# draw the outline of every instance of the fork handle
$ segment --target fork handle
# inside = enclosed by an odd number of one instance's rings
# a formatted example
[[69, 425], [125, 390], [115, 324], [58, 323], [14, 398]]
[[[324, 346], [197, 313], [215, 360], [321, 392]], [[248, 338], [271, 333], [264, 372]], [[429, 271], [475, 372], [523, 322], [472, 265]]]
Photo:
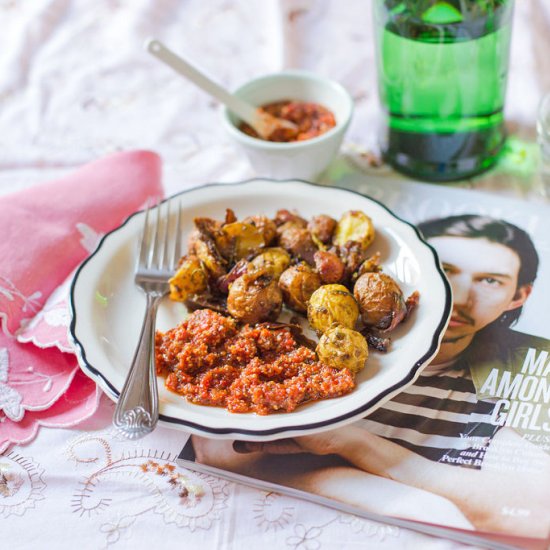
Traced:
[[126, 438], [133, 440], [141, 438], [153, 431], [158, 421], [159, 414], [157, 381], [155, 363], [155, 322], [158, 305], [163, 296], [146, 293], [146, 311], [137, 347], [131, 364], [130, 371], [118, 400], [113, 419], [113, 424]]

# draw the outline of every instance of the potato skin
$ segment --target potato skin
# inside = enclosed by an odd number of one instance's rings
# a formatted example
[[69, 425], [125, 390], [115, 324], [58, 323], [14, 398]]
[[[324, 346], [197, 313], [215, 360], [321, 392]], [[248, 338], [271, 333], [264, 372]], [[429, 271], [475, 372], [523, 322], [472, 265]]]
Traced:
[[345, 266], [341, 259], [333, 252], [323, 251], [319, 250], [314, 255], [314, 261], [316, 269], [320, 276], [323, 283], [326, 284], [339, 283], [344, 279], [345, 273]]
[[295, 311], [303, 313], [307, 311], [307, 305], [311, 296], [321, 285], [321, 277], [316, 273], [306, 264], [300, 264], [287, 268], [281, 275], [279, 281], [279, 286], [283, 294], [284, 303], [290, 308]]
[[307, 314], [308, 320], [312, 328], [320, 335], [324, 332], [334, 323], [338, 323], [348, 328], [354, 328], [359, 316], [359, 308], [355, 299], [345, 286], [338, 284], [330, 284], [322, 286], [313, 293], [308, 304]]
[[279, 246], [286, 250], [293, 256], [305, 261], [312, 266], [314, 262], [313, 258], [318, 249], [313, 240], [310, 233], [306, 228], [302, 228], [292, 223], [288, 227], [281, 232], [279, 236]]
[[226, 261], [219, 253], [212, 241], [207, 240], [203, 240], [203, 238], [199, 238], [195, 241], [194, 248], [197, 256], [212, 278], [216, 279], [226, 274]]
[[276, 320], [281, 311], [283, 302], [282, 293], [278, 286], [276, 281], [261, 271], [253, 271], [244, 274], [233, 282], [230, 286], [227, 301], [227, 307], [230, 314], [235, 318], [245, 323], [254, 324], [263, 321], [272, 320]]
[[290, 266], [291, 258], [288, 252], [282, 248], [278, 247], [273, 247], [271, 248], [266, 248], [250, 261], [250, 269], [263, 269], [264, 271], [275, 279], [279, 279], [282, 273]]
[[222, 255], [217, 247], [215, 238], [221, 225], [218, 221], [207, 218], [195, 218], [194, 221], [196, 232], [193, 232], [190, 238], [189, 247], [190, 254], [195, 254], [212, 277], [216, 279], [224, 275], [227, 270], [227, 261]]
[[269, 246], [273, 243], [277, 236], [277, 227], [274, 221], [263, 215], [255, 215], [251, 216], [247, 216], [242, 222], [254, 225], [260, 232], [262, 235], [264, 240], [265, 246]]
[[337, 221], [328, 215], [322, 214], [312, 217], [307, 226], [307, 227], [311, 234], [323, 244], [328, 244], [331, 242], [333, 234], [337, 225]]
[[170, 291], [170, 299], [183, 302], [191, 295], [203, 292], [208, 288], [208, 277], [202, 266], [201, 262], [197, 256], [191, 255], [183, 257], [180, 262], [179, 268], [169, 281]]
[[276, 212], [274, 220], [273, 220], [278, 228], [279, 228], [285, 224], [291, 223], [304, 228], [307, 226], [307, 221], [296, 213], [290, 211], [286, 209], [281, 209]]
[[317, 354], [321, 362], [329, 366], [340, 369], [346, 368], [355, 374], [364, 368], [366, 362], [369, 354], [368, 345], [363, 335], [356, 331], [338, 324], [333, 324], [330, 328], [323, 333], [316, 348]]
[[202, 217], [194, 218], [194, 227], [190, 233], [188, 239], [188, 255], [197, 255], [197, 250], [198, 242], [201, 241], [203, 242], [210, 239], [213, 239], [216, 234], [222, 226], [222, 222], [208, 218]]
[[371, 218], [361, 211], [352, 210], [343, 214], [338, 223], [335, 230], [332, 241], [335, 246], [343, 246], [350, 241], [359, 243], [363, 249], [368, 248], [374, 239], [375, 235], [375, 230]]
[[237, 261], [246, 257], [253, 253], [257, 253], [265, 244], [264, 235], [261, 229], [250, 223], [236, 221], [232, 223], [224, 225], [216, 234], [215, 241], [217, 247], [222, 256], [231, 261]]
[[311, 327], [320, 336], [335, 323], [354, 330], [360, 316], [361, 320], [357, 329], [373, 338], [388, 339], [385, 335], [403, 321], [418, 302], [418, 294], [414, 293], [406, 301], [397, 282], [381, 271], [379, 252], [371, 253], [369, 248], [376, 234], [370, 216], [358, 210], [348, 210], [337, 221], [324, 213], [305, 220], [295, 211], [280, 209], [272, 219], [263, 215], [251, 215], [239, 222], [233, 210], [227, 209], [224, 222], [204, 217], [195, 218], [195, 227], [188, 239], [189, 253], [180, 260], [180, 267], [171, 281], [171, 298], [180, 301], [188, 301], [206, 291], [211, 299], [221, 301], [236, 319], [251, 323], [275, 319], [280, 312], [283, 303], [296, 312], [306, 313]]
[[380, 272], [366, 272], [357, 279], [354, 288], [354, 296], [359, 306], [362, 319], [365, 325], [385, 332], [391, 331], [405, 318], [407, 311], [406, 305], [401, 288], [391, 276]]

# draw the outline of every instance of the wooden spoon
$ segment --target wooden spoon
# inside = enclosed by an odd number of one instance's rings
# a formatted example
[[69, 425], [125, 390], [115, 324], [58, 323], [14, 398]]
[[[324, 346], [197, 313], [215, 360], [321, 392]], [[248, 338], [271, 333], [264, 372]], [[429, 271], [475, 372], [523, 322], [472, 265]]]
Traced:
[[177, 55], [156, 39], [150, 39], [144, 44], [147, 51], [193, 83], [228, 107], [228, 109], [253, 128], [262, 139], [269, 139], [275, 130], [285, 129], [297, 132], [297, 126], [289, 121], [275, 117], [261, 109], [250, 104], [232, 94], [198, 70], [188, 62]]

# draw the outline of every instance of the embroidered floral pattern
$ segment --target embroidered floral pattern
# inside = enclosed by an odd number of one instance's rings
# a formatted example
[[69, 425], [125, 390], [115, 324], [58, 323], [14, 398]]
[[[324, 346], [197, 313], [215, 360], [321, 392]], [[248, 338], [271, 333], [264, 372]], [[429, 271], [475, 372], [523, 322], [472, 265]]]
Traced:
[[22, 516], [28, 509], [36, 507], [38, 502], [44, 499], [43, 493], [46, 485], [42, 478], [44, 472], [32, 458], [22, 456], [13, 452], [0, 456], [0, 516], [7, 518], [12, 515]]
[[[61, 285], [56, 288], [48, 298], [41, 310], [31, 319], [27, 320], [16, 333], [17, 341], [24, 343], [32, 343], [38, 347], [43, 348], [56, 347], [62, 351], [72, 353], [73, 348], [68, 339], [68, 329], [70, 322], [70, 317], [68, 303], [68, 298], [74, 274], [73, 271]], [[102, 236], [87, 224], [78, 222], [75, 227], [81, 236], [80, 243], [85, 250], [90, 253], [94, 251]]]
[[[40, 309], [42, 294], [39, 290], [28, 296], [21, 292], [13, 282], [7, 278], [0, 275], [0, 327], [7, 336], [12, 336], [19, 327], [19, 321], [22, 325]], [[21, 314], [26, 314], [26, 318], [21, 321]]]
[[97, 246], [103, 234], [98, 233], [92, 228], [88, 225], [84, 223], [77, 223], [76, 226], [82, 237], [80, 243], [89, 253], [93, 252]]
[[389, 536], [396, 537], [400, 536], [400, 531], [399, 527], [377, 523], [352, 515], [339, 515], [339, 522], [343, 524], [349, 525], [352, 532], [365, 534], [369, 537], [378, 538], [381, 542]]
[[81, 372], [79, 368], [75, 366], [69, 377], [69, 385], [68, 389], [62, 388], [62, 397], [55, 399], [59, 394], [53, 391], [41, 393], [54, 401], [52, 405], [44, 410], [27, 410], [21, 421], [15, 422], [0, 413], [0, 453], [5, 451], [12, 443], [25, 444], [32, 440], [41, 426], [46, 426], [50, 428], [68, 428], [90, 417], [97, 409], [99, 403], [100, 391], [94, 384], [90, 384], [85, 374]]
[[[84, 479], [72, 499], [72, 511], [80, 517], [91, 517], [105, 514], [109, 518], [100, 528], [106, 535], [106, 544], [112, 544], [119, 540], [122, 533], [140, 516], [152, 513], [160, 515], [165, 523], [194, 531], [200, 529], [210, 529], [227, 506], [228, 492], [228, 483], [213, 476], [183, 470], [175, 464], [175, 457], [168, 453], [153, 450], [137, 449], [118, 458], [114, 458], [110, 443], [105, 437], [82, 436], [70, 444], [66, 453], [69, 459], [77, 464], [93, 465], [95, 470]], [[135, 495], [130, 504], [125, 496], [117, 503], [117, 495], [127, 495], [130, 490]]]
[[297, 550], [317, 550], [320, 548], [321, 544], [318, 538], [322, 534], [322, 529], [315, 526], [308, 528], [302, 524], [297, 524], [294, 529], [295, 535], [287, 538], [287, 544]]
[[8, 384], [9, 356], [7, 348], [0, 348], [0, 411], [4, 412], [5, 416], [14, 421], [18, 421], [22, 419], [25, 411], [21, 405], [22, 398], [21, 394], [11, 387]]
[[125, 516], [118, 517], [112, 521], [101, 524], [100, 531], [106, 535], [105, 540], [106, 546], [113, 545], [126, 535], [129, 535], [129, 529], [135, 522], [138, 516]]
[[71, 284], [74, 273], [73, 271], [66, 279], [49, 297], [41, 310], [17, 332], [16, 336], [18, 341], [24, 343], [31, 343], [40, 348], [46, 348], [55, 347], [64, 352], [72, 353], [74, 350], [68, 339], [68, 329], [70, 322], [70, 317], [68, 303], [68, 298]]
[[270, 492], [265, 494], [262, 498], [255, 501], [253, 509], [254, 517], [259, 528], [266, 532], [281, 530], [289, 524], [294, 514], [294, 507], [286, 505], [287, 499], [278, 493]]

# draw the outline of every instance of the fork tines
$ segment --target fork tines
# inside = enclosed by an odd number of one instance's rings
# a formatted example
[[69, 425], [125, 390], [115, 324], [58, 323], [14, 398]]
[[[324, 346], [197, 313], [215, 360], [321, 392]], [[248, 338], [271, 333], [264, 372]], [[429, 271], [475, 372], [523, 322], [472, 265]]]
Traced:
[[181, 204], [177, 202], [177, 211], [173, 214], [170, 200], [165, 201], [149, 207], [145, 212], [143, 229], [139, 245], [138, 261], [136, 271], [136, 278], [144, 276], [158, 276], [166, 279], [171, 276], [181, 255]]

